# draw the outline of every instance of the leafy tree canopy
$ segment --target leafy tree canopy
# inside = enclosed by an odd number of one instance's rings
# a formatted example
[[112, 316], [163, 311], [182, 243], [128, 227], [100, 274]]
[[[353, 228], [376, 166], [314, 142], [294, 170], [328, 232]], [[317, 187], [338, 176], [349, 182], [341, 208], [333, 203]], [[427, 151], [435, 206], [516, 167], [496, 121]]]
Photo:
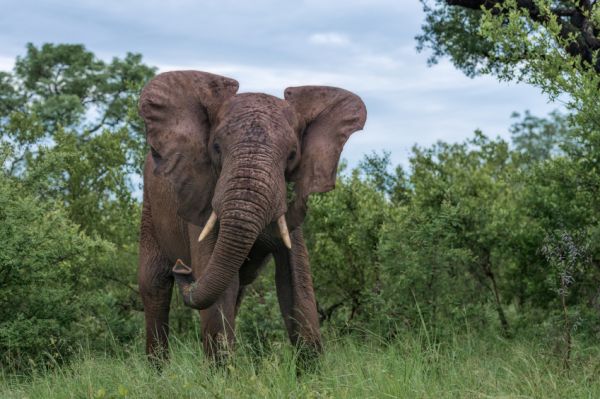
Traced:
[[422, 32], [417, 38], [419, 50], [428, 49], [432, 51], [429, 63], [434, 63], [444, 56], [449, 56], [453, 64], [470, 76], [481, 74], [492, 74], [503, 80], [515, 80], [528, 82], [539, 87], [553, 99], [561, 98], [574, 113], [574, 118], [581, 127], [588, 130], [587, 135], [600, 127], [600, 107], [597, 101], [597, 94], [600, 81], [600, 60], [597, 53], [600, 48], [600, 5], [595, 1], [541, 0], [422, 0], [427, 17]]
[[[154, 75], [155, 69], [143, 64], [141, 55], [129, 53], [123, 58], [114, 58], [109, 62], [102, 61], [81, 45], [61, 44], [44, 44], [38, 47], [28, 43], [26, 55], [17, 58], [13, 72], [0, 74], [0, 117], [1, 159], [4, 174], [21, 178], [23, 184], [45, 197], [55, 198], [63, 202], [71, 219], [89, 233], [95, 233], [121, 244], [131, 241], [136, 229], [130, 226], [138, 207], [133, 194], [136, 188], [131, 178], [140, 171], [145, 145], [142, 124], [136, 113], [137, 95], [142, 85]], [[123, 219], [123, 212], [131, 217]]]

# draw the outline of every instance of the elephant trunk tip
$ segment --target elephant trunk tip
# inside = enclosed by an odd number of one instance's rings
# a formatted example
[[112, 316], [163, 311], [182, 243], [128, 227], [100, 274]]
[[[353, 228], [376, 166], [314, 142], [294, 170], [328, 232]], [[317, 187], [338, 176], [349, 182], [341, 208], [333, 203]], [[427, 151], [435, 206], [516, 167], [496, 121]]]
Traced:
[[192, 271], [192, 270], [189, 266], [185, 265], [181, 259], [178, 259], [173, 267], [172, 272], [176, 275], [191, 275]]
[[195, 285], [195, 280], [192, 274], [192, 269], [188, 266], [180, 259], [178, 259], [172, 269], [172, 272], [181, 295], [185, 305], [194, 308], [198, 307], [194, 304], [192, 293], [193, 293], [193, 288]]

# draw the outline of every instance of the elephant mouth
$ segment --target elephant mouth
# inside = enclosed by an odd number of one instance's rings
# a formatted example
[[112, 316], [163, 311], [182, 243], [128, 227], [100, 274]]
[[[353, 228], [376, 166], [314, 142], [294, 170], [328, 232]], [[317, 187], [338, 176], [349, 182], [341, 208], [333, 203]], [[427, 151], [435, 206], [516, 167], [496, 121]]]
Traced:
[[[285, 217], [285, 214], [282, 214], [277, 220], [277, 225], [283, 242], [286, 247], [291, 250], [292, 246], [289, 231]], [[198, 242], [203, 241], [214, 228], [217, 225], [218, 217], [215, 211], [213, 211], [198, 238]]]

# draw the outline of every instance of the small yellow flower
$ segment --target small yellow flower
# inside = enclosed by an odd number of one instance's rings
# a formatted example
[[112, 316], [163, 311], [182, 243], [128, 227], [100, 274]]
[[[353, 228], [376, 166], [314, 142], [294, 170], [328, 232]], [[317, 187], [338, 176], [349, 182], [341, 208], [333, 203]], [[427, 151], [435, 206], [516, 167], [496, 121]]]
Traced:
[[123, 385], [119, 385], [118, 388], [118, 392], [119, 396], [124, 397], [126, 397], [128, 394], [128, 389]]

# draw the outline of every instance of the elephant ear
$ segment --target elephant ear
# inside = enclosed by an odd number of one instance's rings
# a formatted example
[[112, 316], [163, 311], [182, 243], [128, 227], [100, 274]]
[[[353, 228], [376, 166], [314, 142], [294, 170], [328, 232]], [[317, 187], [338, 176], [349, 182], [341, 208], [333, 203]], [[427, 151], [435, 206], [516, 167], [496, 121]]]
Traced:
[[294, 108], [298, 116], [302, 133], [302, 143], [300, 163], [289, 179], [296, 182], [296, 195], [304, 202], [310, 193], [331, 191], [335, 186], [337, 168], [342, 149], [351, 134], [363, 128], [366, 120], [366, 108], [360, 97], [348, 91], [339, 88], [323, 86], [302, 86], [285, 89], [285, 98]]
[[138, 111], [145, 122], [147, 140], [151, 148], [154, 167], [154, 174], [165, 178], [170, 182], [176, 197], [178, 214], [185, 220], [198, 225], [202, 225], [207, 210], [210, 206], [215, 179], [211, 166], [208, 150], [208, 142], [211, 124], [224, 101], [235, 95], [239, 86], [237, 81], [221, 76], [199, 71], [175, 71], [159, 74], [146, 85], [141, 94]]

